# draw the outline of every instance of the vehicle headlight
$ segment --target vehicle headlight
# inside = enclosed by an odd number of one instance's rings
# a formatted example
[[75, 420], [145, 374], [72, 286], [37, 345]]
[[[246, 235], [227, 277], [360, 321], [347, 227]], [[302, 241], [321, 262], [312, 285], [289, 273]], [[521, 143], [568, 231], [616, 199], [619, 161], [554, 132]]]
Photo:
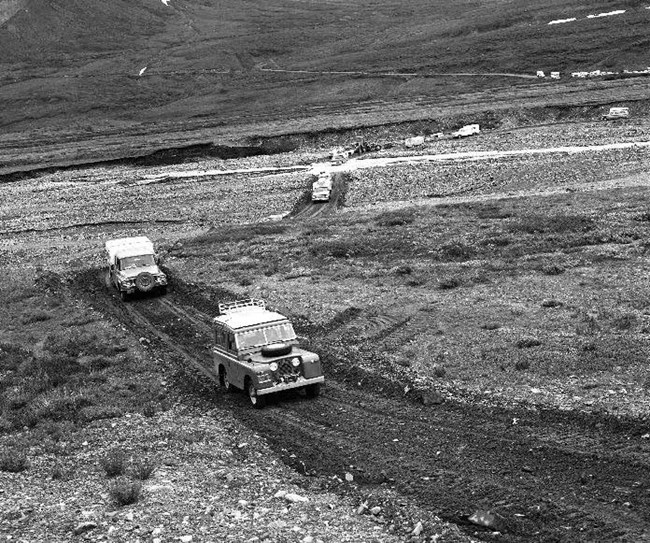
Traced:
[[300, 359], [298, 358], [293, 358], [291, 361], [292, 366], [294, 367], [298, 367], [300, 364]]
[[273, 362], [269, 364], [269, 369], [272, 371], [277, 371], [278, 369], [278, 364], [275, 362]]

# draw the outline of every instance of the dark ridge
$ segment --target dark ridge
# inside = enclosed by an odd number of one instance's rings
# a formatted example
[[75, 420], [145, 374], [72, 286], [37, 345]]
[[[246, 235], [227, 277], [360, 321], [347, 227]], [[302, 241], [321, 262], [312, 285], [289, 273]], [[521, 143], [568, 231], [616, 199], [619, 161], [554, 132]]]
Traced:
[[80, 170], [91, 168], [123, 165], [132, 166], [161, 166], [179, 164], [192, 160], [210, 158], [225, 159], [242, 158], [263, 155], [271, 155], [292, 150], [291, 144], [282, 144], [272, 140], [265, 140], [261, 144], [253, 146], [234, 146], [218, 145], [211, 143], [201, 143], [184, 146], [160, 149], [147, 154], [106, 160], [91, 161], [82, 163], [50, 166], [11, 172], [0, 176], [0, 183], [9, 183], [29, 179], [59, 171]]

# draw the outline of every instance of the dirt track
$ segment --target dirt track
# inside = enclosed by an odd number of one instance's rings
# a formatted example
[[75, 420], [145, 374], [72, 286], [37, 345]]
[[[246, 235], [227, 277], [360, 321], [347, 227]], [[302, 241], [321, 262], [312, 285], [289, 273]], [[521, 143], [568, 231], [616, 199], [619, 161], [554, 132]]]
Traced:
[[[283, 395], [262, 412], [253, 411], [244, 395], [215, 394], [205, 375], [210, 375], [210, 315], [216, 314], [216, 303], [230, 293], [177, 282], [167, 298], [140, 299], [125, 305], [101, 283], [101, 272], [91, 270], [81, 275], [83, 297], [104, 313], [118, 319], [135, 334], [152, 340], [151, 346], [161, 358], [171, 353], [179, 366], [200, 371], [183, 384], [191, 395], [204, 395], [210, 402], [226, 403], [241, 420], [265, 437], [282, 458], [301, 472], [323, 477], [323, 484], [363, 497], [373, 493], [380, 500], [383, 488], [391, 488], [426, 511], [458, 524], [473, 535], [478, 528], [466, 520], [477, 509], [490, 509], [502, 514], [499, 541], [641, 541], [649, 538], [650, 502], [648, 471], [650, 447], [645, 423], [608, 417], [556, 411], [529, 411], [486, 408], [479, 403], [448, 403], [427, 407], [405, 395], [396, 385], [360, 371], [322, 351], [328, 380], [321, 398], [312, 402]], [[324, 346], [340, 334], [341, 322], [306, 330], [310, 341]], [[399, 517], [400, 503], [382, 503], [384, 509]], [[340, 482], [348, 471], [354, 476], [354, 485]], [[481, 539], [494, 540], [491, 530], [475, 534]]]

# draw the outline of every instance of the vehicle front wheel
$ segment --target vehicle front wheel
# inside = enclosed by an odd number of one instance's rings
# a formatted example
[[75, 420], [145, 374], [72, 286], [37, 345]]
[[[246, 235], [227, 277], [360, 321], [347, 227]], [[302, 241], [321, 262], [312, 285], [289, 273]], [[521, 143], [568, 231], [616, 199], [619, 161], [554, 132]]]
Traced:
[[307, 385], [305, 388], [305, 392], [307, 397], [310, 398], [315, 398], [319, 396], [320, 394], [320, 383], [314, 383], [316, 384]]
[[253, 383], [250, 380], [248, 383], [247, 390], [249, 397], [250, 401], [254, 408], [259, 409], [263, 408], [266, 404], [266, 397], [257, 395], [257, 390]]
[[219, 380], [220, 384], [225, 391], [226, 392], [232, 392], [233, 388], [233, 386], [230, 382], [226, 371], [225, 368], [221, 367], [219, 373]]

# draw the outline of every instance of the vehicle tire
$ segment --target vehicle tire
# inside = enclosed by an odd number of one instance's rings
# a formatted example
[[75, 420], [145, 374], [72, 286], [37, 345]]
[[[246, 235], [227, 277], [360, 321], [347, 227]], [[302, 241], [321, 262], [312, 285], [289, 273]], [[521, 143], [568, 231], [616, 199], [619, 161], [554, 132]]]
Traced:
[[129, 298], [129, 294], [125, 291], [120, 291], [120, 297], [122, 301], [127, 301]]
[[232, 392], [233, 390], [233, 386], [228, 379], [227, 373], [224, 367], [222, 366], [221, 365], [219, 372], [219, 382], [221, 386], [224, 390], [226, 392]]
[[320, 383], [314, 383], [316, 384], [309, 385], [305, 387], [305, 392], [307, 397], [310, 398], [315, 398], [319, 396], [320, 394], [320, 387], [321, 389]]
[[247, 391], [250, 401], [254, 408], [258, 409], [262, 409], [266, 404], [266, 397], [257, 395], [257, 390], [252, 381], [248, 379], [247, 384]]
[[272, 357], [283, 356], [289, 354], [292, 350], [292, 345], [283, 343], [277, 343], [261, 347], [261, 352], [262, 356], [267, 357]]
[[144, 292], [149, 292], [154, 288], [155, 284], [155, 280], [152, 274], [147, 272], [142, 272], [136, 276], [135, 280], [135, 284], [139, 291]]

